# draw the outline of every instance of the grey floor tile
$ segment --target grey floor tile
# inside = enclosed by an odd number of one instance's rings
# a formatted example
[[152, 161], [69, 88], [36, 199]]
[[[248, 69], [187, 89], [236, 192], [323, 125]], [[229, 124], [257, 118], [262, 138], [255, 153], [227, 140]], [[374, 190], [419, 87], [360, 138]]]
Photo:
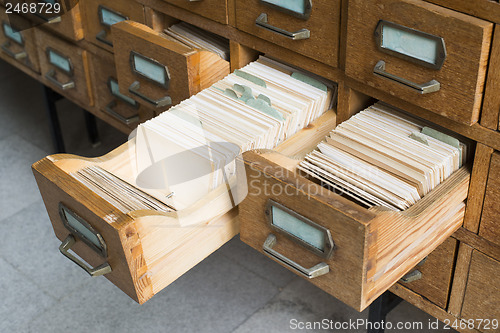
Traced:
[[33, 175], [31, 169], [32, 164], [48, 154], [15, 134], [4, 139], [0, 140], [0, 189], [0, 220], [10, 216], [40, 199], [40, 195]]
[[39, 288], [17, 271], [9, 264], [0, 257], [0, 270], [1, 274], [0, 283], [0, 292], [1, 296], [0, 309], [0, 332], [21, 332], [25, 331], [23, 328], [28, 321], [44, 312], [46, 309], [54, 304], [55, 300], [42, 292]]
[[445, 330], [443, 322], [436, 321], [438, 320], [407, 302], [403, 302], [387, 315], [387, 321], [392, 323], [393, 326], [402, 325], [401, 327], [407, 327], [407, 329], [399, 329], [396, 331], [403, 333], [446, 333], [444, 332], [452, 333], [457, 332], [450, 328]]
[[89, 332], [136, 332], [140, 331], [155, 332], [231, 332], [249, 316], [269, 301], [279, 291], [276, 287], [221, 255], [215, 253], [183, 276], [142, 306], [138, 305], [103, 278], [98, 278], [83, 286], [77, 293], [65, 298], [58, 304], [29, 324], [31, 329], [36, 329], [42, 332], [48, 331], [55, 332]]
[[22, 273], [34, 282], [41, 290], [58, 299], [70, 294], [91, 278], [86, 273], [59, 253], [58, 248], [60, 242], [55, 236], [43, 202], [39, 200], [9, 218], [0, 221], [0, 227], [4, 235], [0, 244], [0, 255]]
[[289, 284], [296, 275], [264, 255], [244, 243], [240, 239], [238, 234], [232, 240], [227, 243], [219, 250], [224, 255], [230, 258], [251, 271], [273, 283], [275, 285], [281, 288]]
[[[301, 278], [297, 277], [294, 281], [284, 288], [282, 292], [273, 299], [264, 307], [257, 312], [235, 331], [236, 333], [255, 332], [288, 332], [305, 328], [304, 332], [329, 331], [345, 331], [343, 330], [335, 330], [335, 324], [346, 323], [359, 319], [363, 320], [367, 318], [367, 311], [360, 313], [345, 305], [333, 297], [325, 293], [315, 286]], [[348, 329], [345, 332], [367, 332], [363, 329]]]

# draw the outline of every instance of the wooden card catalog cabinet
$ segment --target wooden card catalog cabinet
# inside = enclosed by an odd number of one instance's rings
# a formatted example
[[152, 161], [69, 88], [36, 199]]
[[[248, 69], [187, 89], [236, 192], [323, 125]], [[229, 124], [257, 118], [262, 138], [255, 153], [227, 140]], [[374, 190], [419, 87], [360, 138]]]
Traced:
[[491, 158], [490, 168], [487, 182], [482, 215], [481, 214], [480, 230], [479, 232], [480, 236], [496, 244], [500, 245], [500, 231], [499, 224], [500, 208], [498, 204], [498, 200], [500, 196], [500, 152], [495, 152]]
[[348, 76], [462, 124], [471, 125], [478, 121], [480, 114], [482, 97], [486, 74], [493, 24], [473, 17], [421, 1], [407, 0], [394, 1], [390, 0], [351, 0], [349, 4], [346, 72]]
[[180, 7], [202, 16], [206, 17], [217, 22], [224, 24], [228, 24], [228, 16], [229, 14], [227, 2], [232, 0], [162, 0], [179, 7]]

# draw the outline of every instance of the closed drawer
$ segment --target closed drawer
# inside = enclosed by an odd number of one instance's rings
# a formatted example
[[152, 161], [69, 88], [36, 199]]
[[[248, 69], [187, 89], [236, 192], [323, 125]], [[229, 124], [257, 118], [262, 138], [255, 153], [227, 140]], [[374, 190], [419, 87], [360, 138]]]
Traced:
[[200, 1], [172, 0], [163, 0], [174, 5], [185, 9], [197, 14], [208, 18], [223, 24], [228, 24], [228, 15], [227, 0], [204, 0]]
[[75, 45], [69, 43], [51, 34], [40, 29], [36, 29], [35, 32], [38, 48], [38, 52], [43, 83], [52, 88], [66, 97], [82, 104], [92, 106], [93, 102], [90, 90], [90, 81], [87, 54], [87, 51]]
[[493, 25], [488, 22], [421, 1], [409, 0], [354, 0], [349, 2], [346, 75], [462, 124], [471, 125], [477, 122], [479, 118]]
[[90, 58], [91, 74], [96, 105], [100, 113], [100, 117], [104, 119], [109, 123], [126, 133], [130, 133], [132, 129], [136, 128], [138, 124], [154, 117], [155, 113], [150, 109], [146, 108], [130, 98], [120, 93], [119, 90], [113, 54], [103, 51], [96, 55], [92, 53]]
[[500, 262], [497, 261], [477, 251], [473, 251], [472, 257], [461, 314], [461, 318], [465, 320], [474, 320], [474, 327], [483, 332], [498, 332], [499, 328], [500, 308]]
[[500, 214], [500, 208], [498, 204], [498, 200], [500, 197], [500, 153], [496, 152], [492, 155], [490, 165], [489, 174], [487, 182], [486, 191], [481, 218], [479, 235], [482, 237], [492, 242], [500, 245], [500, 230], [498, 221]]
[[[291, 50], [335, 67], [338, 65], [340, 16], [340, 0], [319, 0], [315, 1], [307, 0], [291, 2], [271, 0], [266, 1], [258, 0], [247, 1], [243, 0], [236, 0], [236, 14], [237, 28]], [[280, 4], [280, 7], [273, 4]]]
[[84, 13], [84, 28], [86, 32], [85, 39], [109, 51], [113, 51], [113, 36], [110, 28], [112, 24], [125, 20], [131, 20], [141, 23], [145, 23], [144, 7], [136, 1], [130, 0], [123, 1], [117, 0], [88, 0], [82, 3], [82, 9]]
[[206, 51], [199, 51], [173, 41], [161, 33], [155, 31], [141, 24], [129, 21], [125, 21], [113, 25], [112, 30], [114, 38], [115, 59], [120, 91], [145, 106], [159, 111], [163, 111], [189, 97], [210, 86], [217, 81], [229, 74], [230, 67], [229, 63], [213, 53]]
[[457, 246], [457, 241], [453, 238], [448, 238], [444, 243], [439, 246], [400, 280], [399, 283], [411, 290], [424, 297], [440, 307], [446, 309], [450, 290]]
[[33, 29], [26, 29], [31, 25], [28, 21], [19, 16], [7, 15], [4, 11], [0, 11], [0, 19], [1, 27], [0, 42], [2, 54], [7, 57], [15, 60], [21, 66], [27, 67], [36, 72], [40, 71], [36, 44]]
[[360, 312], [401, 278], [449, 237], [463, 222], [470, 173], [464, 166], [410, 208], [401, 212], [388, 211], [377, 207], [367, 209], [301, 176], [297, 168], [301, 157], [316, 148], [333, 127], [321, 129], [311, 125], [309, 130], [323, 132], [323, 136], [316, 137], [316, 141], [304, 138], [294, 141], [297, 148], [280, 146], [273, 151], [256, 151], [244, 153], [248, 184], [248, 195], [238, 208], [241, 226], [241, 240]]
[[26, 0], [25, 3], [46, 3], [46, 11], [35, 14], [26, 14], [24, 15], [37, 25], [41, 25], [43, 28], [72, 40], [78, 41], [84, 38], [84, 32], [82, 24], [82, 18], [80, 8], [80, 4], [78, 0], [40, 0]]

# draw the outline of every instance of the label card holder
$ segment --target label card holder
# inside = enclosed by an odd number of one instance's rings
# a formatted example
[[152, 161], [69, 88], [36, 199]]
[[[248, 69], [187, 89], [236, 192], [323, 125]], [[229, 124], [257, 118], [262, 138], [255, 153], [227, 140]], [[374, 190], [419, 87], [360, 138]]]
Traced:
[[157, 61], [133, 51], [130, 54], [130, 64], [133, 72], [146, 79], [166, 89], [170, 88], [169, 87], [170, 79], [170, 74], [167, 66], [162, 64]]
[[428, 68], [439, 70], [442, 66], [446, 58], [446, 49], [444, 39], [437, 36], [410, 28], [388, 21], [380, 20], [377, 25], [374, 34], [376, 41], [377, 47], [380, 51], [397, 57]]
[[13, 27], [9, 24], [7, 22], [3, 21], [2, 23], [2, 27], [4, 32], [4, 35], [9, 39], [22, 46], [24, 46], [24, 40], [22, 34], [17, 29]]
[[119, 91], [119, 85], [116, 79], [109, 77], [107, 83], [108, 88], [110, 93], [115, 97], [118, 99], [134, 108], [138, 108], [138, 102], [137, 102], [133, 99], [123, 94]]
[[266, 214], [271, 227], [278, 232], [285, 235], [290, 239], [318, 255], [327, 259], [331, 256], [335, 246], [330, 231], [314, 222], [277, 202], [272, 200], [268, 200], [266, 210]]
[[59, 53], [53, 49], [49, 47], [46, 50], [47, 57], [49, 61], [49, 63], [56, 67], [67, 74], [68, 75], [72, 77], [73, 75], [73, 66], [70, 58], [63, 55]]
[[130, 19], [128, 17], [116, 11], [104, 6], [100, 5], [99, 5], [98, 9], [98, 13], [100, 22], [103, 26], [110, 27], [114, 24], [123, 21]]

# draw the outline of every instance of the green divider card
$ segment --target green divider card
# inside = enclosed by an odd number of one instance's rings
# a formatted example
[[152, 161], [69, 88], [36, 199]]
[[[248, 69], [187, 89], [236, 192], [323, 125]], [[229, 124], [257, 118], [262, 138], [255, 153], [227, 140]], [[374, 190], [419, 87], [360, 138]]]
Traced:
[[262, 87], [267, 88], [266, 82], [264, 80], [253, 75], [237, 69], [237, 70], [234, 71], [234, 74], [257, 85]]
[[414, 132], [410, 134], [409, 137], [410, 138], [420, 142], [428, 146], [429, 146], [428, 140], [422, 135], [423, 134], [418, 132]]
[[254, 99], [253, 95], [252, 90], [251, 88], [243, 85], [235, 84], [234, 83], [233, 90], [241, 94], [241, 97], [238, 98], [244, 102], [246, 102], [250, 99]]
[[291, 76], [295, 79], [296, 79], [312, 86], [321, 90], [325, 92], [327, 92], [327, 86], [323, 83], [299, 72], [293, 72]]
[[250, 106], [275, 118], [280, 121], [284, 121], [282, 114], [270, 106], [265, 100], [261, 99], [250, 99], [246, 101], [246, 104]]
[[460, 161], [462, 161], [462, 150], [460, 145], [460, 141], [458, 139], [438, 131], [432, 128], [428, 127], [424, 127], [421, 132], [422, 133], [443, 142], [448, 144], [459, 149], [460, 153]]

